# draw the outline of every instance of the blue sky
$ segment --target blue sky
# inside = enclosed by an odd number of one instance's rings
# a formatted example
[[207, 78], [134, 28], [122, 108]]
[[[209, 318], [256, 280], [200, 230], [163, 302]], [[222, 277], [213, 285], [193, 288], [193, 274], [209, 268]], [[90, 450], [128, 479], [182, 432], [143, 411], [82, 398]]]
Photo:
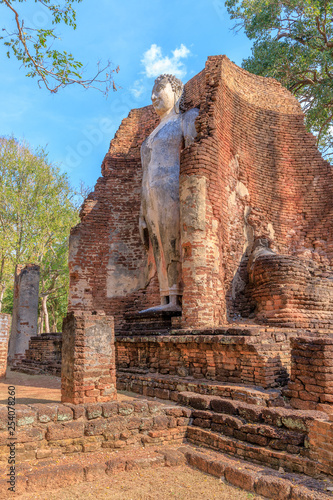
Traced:
[[[58, 27], [57, 31], [62, 40], [57, 49], [72, 51], [75, 58], [84, 62], [87, 76], [95, 73], [97, 62], [111, 60], [114, 68], [119, 65], [120, 71], [115, 77], [115, 81], [121, 88], [116, 92], [111, 91], [107, 99], [95, 89], [85, 90], [77, 86], [64, 89], [53, 95], [43, 88], [38, 88], [37, 81], [26, 77], [24, 69], [15, 58], [7, 60], [5, 47], [0, 47], [1, 68], [0, 93], [0, 136], [13, 135], [17, 138], [26, 140], [33, 148], [40, 146], [45, 147], [49, 153], [49, 159], [67, 173], [73, 186], [78, 186], [81, 180], [92, 187], [100, 175], [100, 169], [103, 158], [120, 123], [130, 110], [150, 104], [150, 95], [154, 80], [162, 72], [174, 73], [185, 82], [202, 70], [209, 55], [225, 54], [239, 66], [244, 58], [250, 55], [252, 44], [243, 33], [236, 34], [230, 30], [233, 25], [224, 6], [224, 0], [171, 0], [167, 1], [107, 0], [84, 0], [75, 6], [77, 14], [77, 29]], [[15, 4], [31, 24], [45, 28], [50, 25], [48, 17], [39, 5], [30, 0]], [[13, 26], [13, 20], [5, 5], [0, 4], [1, 25], [9, 29]]]

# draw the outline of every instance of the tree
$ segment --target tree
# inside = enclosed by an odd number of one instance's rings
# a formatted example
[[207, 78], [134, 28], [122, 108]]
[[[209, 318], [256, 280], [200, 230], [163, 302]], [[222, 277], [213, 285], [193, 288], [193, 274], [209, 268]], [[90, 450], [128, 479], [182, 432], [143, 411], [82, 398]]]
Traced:
[[[39, 330], [42, 334], [45, 325], [45, 332], [58, 331], [61, 326], [63, 317], [65, 316], [67, 309], [69, 283], [68, 262], [68, 235], [64, 241], [54, 245], [46, 253], [41, 264], [41, 271], [39, 295], [40, 295], [40, 315]], [[52, 324], [50, 328], [50, 317], [49, 310], [51, 313]]]
[[248, 37], [254, 41], [252, 56], [243, 61], [242, 66], [247, 70], [258, 75], [274, 77], [290, 90], [299, 100], [305, 113], [307, 129], [317, 135], [317, 143], [324, 156], [329, 160], [333, 159], [333, 25], [333, 2], [328, 0], [227, 0], [226, 5], [232, 19], [236, 19], [237, 23], [233, 29], [244, 29]]
[[21, 18], [17, 4], [27, 0], [0, 0], [0, 4], [12, 12], [15, 23], [14, 31], [3, 30], [6, 34], [0, 37], [0, 40], [4, 40], [4, 45], [8, 47], [7, 56], [14, 55], [27, 70], [26, 76], [38, 79], [39, 87], [42, 83], [50, 92], [54, 93], [67, 85], [78, 84], [85, 88], [95, 88], [107, 94], [110, 89], [117, 90], [113, 77], [114, 73], [119, 71], [119, 67], [112, 69], [110, 61], [104, 66], [98, 63], [97, 75], [84, 80], [82, 71], [83, 65], [80, 61], [75, 60], [72, 54], [65, 51], [59, 52], [53, 45], [59, 38], [51, 26], [64, 24], [76, 29], [76, 13], [71, 4], [79, 3], [83, 0], [62, 0], [62, 6], [54, 3], [50, 0], [30, 0], [30, 4], [37, 3], [50, 14], [51, 24], [47, 29], [36, 28], [26, 25], [24, 19]]
[[[34, 152], [25, 144], [20, 143], [13, 138], [0, 138], [0, 289], [3, 299], [6, 288], [11, 295], [15, 266], [19, 264], [25, 264], [30, 262], [39, 264], [41, 268], [40, 292], [42, 316], [47, 331], [49, 330], [47, 301], [52, 298], [53, 302], [63, 309], [67, 299], [68, 281], [68, 239], [70, 230], [79, 220], [76, 193], [70, 186], [66, 175], [60, 173], [58, 168], [51, 165], [48, 161], [46, 153], [41, 149]], [[6, 297], [5, 302], [8, 308], [9, 304]], [[55, 310], [53, 316], [57, 316]]]

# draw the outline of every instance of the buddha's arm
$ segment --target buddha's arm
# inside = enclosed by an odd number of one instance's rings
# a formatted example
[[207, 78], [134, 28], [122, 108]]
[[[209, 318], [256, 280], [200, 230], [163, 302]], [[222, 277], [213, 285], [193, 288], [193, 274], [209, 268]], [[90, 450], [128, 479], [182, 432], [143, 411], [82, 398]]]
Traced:
[[144, 178], [146, 169], [145, 166], [142, 154], [141, 155], [141, 161], [143, 173], [143, 176], [141, 192], [141, 203], [140, 207], [139, 224], [139, 231], [141, 240], [146, 249], [148, 250], [149, 246], [149, 235], [147, 226], [144, 215], [144, 197], [143, 193], [144, 185]]
[[186, 147], [193, 143], [197, 133], [195, 126], [195, 120], [197, 117], [199, 113], [199, 109], [197, 108], [193, 108], [184, 113], [182, 122], [184, 139], [185, 143], [185, 147]]

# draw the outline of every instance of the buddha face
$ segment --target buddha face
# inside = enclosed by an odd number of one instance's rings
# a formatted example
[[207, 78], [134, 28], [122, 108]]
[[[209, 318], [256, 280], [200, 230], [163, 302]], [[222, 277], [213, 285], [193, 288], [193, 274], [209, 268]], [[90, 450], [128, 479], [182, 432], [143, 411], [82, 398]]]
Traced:
[[157, 114], [161, 117], [167, 114], [173, 109], [175, 102], [175, 95], [170, 83], [166, 80], [162, 80], [161, 82], [155, 84], [153, 88], [151, 99], [152, 99], [153, 106]]

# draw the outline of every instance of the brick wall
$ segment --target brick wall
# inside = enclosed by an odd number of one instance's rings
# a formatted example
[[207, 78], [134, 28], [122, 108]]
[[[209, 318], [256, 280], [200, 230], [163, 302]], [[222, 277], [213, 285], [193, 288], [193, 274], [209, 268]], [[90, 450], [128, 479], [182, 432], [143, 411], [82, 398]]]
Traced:
[[33, 361], [44, 363], [48, 363], [61, 360], [61, 333], [45, 333], [38, 336], [31, 338], [29, 344], [29, 349], [26, 353], [26, 359], [29, 359]]
[[333, 335], [326, 335], [319, 337], [297, 337], [291, 339], [291, 375], [287, 390], [284, 391], [286, 396], [290, 397], [290, 403], [294, 408], [310, 410], [316, 409], [323, 410], [333, 414]]
[[0, 377], [5, 376], [7, 367], [8, 345], [11, 322], [11, 315], [1, 313], [0, 316]]
[[[103, 450], [122, 449], [128, 447], [138, 447], [166, 443], [181, 443], [184, 438], [189, 420], [190, 410], [178, 407], [167, 407], [156, 402], [142, 400], [129, 403], [125, 402], [114, 402], [98, 404], [74, 405], [48, 404], [16, 405], [16, 455], [18, 464], [28, 460], [40, 459], [49, 457], [55, 459], [65, 454], [70, 454]], [[7, 408], [3, 404], [0, 408], [0, 462], [8, 460], [8, 413]]]
[[[315, 138], [305, 130], [303, 114], [295, 98], [276, 81], [252, 75], [234, 65], [225, 57], [209, 57], [206, 66], [205, 101], [201, 103], [199, 117], [197, 121], [198, 141], [183, 152], [181, 167], [181, 190], [193, 180], [194, 185], [204, 184], [205, 225], [187, 223], [181, 235], [185, 253], [183, 268], [185, 286], [183, 316], [183, 324], [218, 324], [238, 314], [247, 315], [253, 312], [248, 285], [247, 264], [253, 242], [259, 238], [268, 238], [274, 252], [312, 259], [321, 267], [324, 273], [331, 272], [333, 243], [331, 218], [333, 177], [331, 166], [322, 159], [315, 146]], [[309, 299], [305, 307], [310, 313], [317, 307]], [[279, 319], [283, 323], [283, 314]], [[307, 284], [303, 283], [303, 291]]]
[[[183, 328], [219, 326], [232, 318], [253, 314], [257, 302], [249, 286], [247, 266], [253, 243], [257, 238], [267, 238], [272, 249], [279, 255], [288, 255], [314, 262], [320, 271], [319, 280], [332, 275], [333, 241], [333, 175], [331, 166], [323, 160], [315, 145], [315, 138], [306, 132], [303, 113], [296, 99], [275, 80], [252, 75], [234, 65], [224, 56], [208, 57], [205, 69], [185, 85], [184, 109], [199, 107], [200, 111], [196, 124], [198, 135], [195, 143], [182, 151], [180, 172], [181, 234], [183, 253]], [[152, 254], [146, 257], [138, 233], [141, 179], [140, 145], [158, 122], [151, 105], [131, 112], [119, 128], [102, 165], [102, 176], [82, 209], [81, 224], [72, 230], [70, 260], [71, 289], [69, 303], [70, 310], [83, 308], [92, 311], [101, 309], [115, 316], [116, 331], [120, 332], [125, 310], [135, 312], [158, 302], [158, 289]], [[305, 295], [305, 309], [319, 321], [328, 319], [325, 308], [321, 312], [305, 290], [307, 283], [302, 283], [298, 292]], [[289, 323], [291, 316], [286, 307], [276, 322]]]
[[[185, 378], [213, 380], [232, 383], [245, 383], [261, 386], [266, 388], [284, 385], [288, 379], [288, 372], [290, 368], [290, 352], [288, 334], [283, 332], [275, 331], [266, 332], [258, 329], [223, 329], [214, 331], [209, 335], [207, 331], [189, 331], [185, 334], [180, 335], [136, 337], [118, 337], [116, 342], [117, 362], [117, 369], [121, 371], [138, 371], [138, 373], [175, 375]], [[168, 391], [175, 384], [171, 378], [169, 387], [165, 386]]]
[[47, 372], [59, 376], [61, 375], [61, 364], [62, 342], [62, 333], [44, 333], [42, 334], [31, 338], [29, 342], [29, 347], [26, 351], [24, 357], [16, 363], [15, 370], [18, 371], [33, 374], [35, 374]]

